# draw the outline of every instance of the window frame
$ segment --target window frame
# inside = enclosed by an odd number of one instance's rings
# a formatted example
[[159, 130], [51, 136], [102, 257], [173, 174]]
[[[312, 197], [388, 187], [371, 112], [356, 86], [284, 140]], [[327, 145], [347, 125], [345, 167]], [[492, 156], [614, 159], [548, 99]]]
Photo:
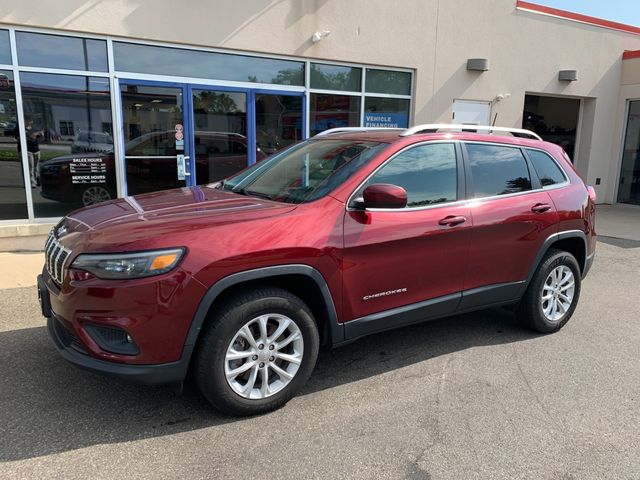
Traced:
[[365, 211], [378, 212], [411, 212], [420, 211], [428, 209], [440, 208], [463, 203], [467, 201], [467, 187], [465, 175], [466, 169], [461, 140], [443, 139], [441, 140], [424, 140], [407, 145], [394, 153], [380, 164], [362, 180], [349, 196], [346, 205], [346, 211], [362, 211], [362, 208], [355, 206], [356, 200], [361, 194], [363, 188], [369, 180], [394, 159], [408, 150], [421, 146], [433, 144], [453, 144], [456, 158], [456, 179], [457, 183], [456, 196], [456, 200], [436, 204], [413, 207], [397, 208], [365, 208]]

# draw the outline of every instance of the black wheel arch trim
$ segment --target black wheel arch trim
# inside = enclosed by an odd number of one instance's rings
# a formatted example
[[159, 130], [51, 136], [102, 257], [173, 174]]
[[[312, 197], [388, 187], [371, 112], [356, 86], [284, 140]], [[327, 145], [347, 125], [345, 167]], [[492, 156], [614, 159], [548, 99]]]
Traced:
[[585, 257], [583, 264], [579, 264], [583, 278], [587, 271], [587, 262], [588, 258], [593, 258], [593, 252], [590, 254], [588, 250], [587, 238], [585, 233], [580, 230], [569, 230], [551, 234], [544, 242], [542, 246], [539, 250], [533, 263], [527, 279], [527, 284], [529, 284], [542, 260], [544, 256], [554, 243], [558, 241], [570, 238], [579, 238], [584, 241]]
[[181, 361], [189, 363], [199, 335], [211, 307], [218, 296], [229, 287], [250, 281], [273, 278], [288, 275], [303, 275], [314, 281], [321, 293], [328, 316], [328, 332], [330, 336], [329, 344], [333, 345], [344, 341], [344, 326], [338, 322], [336, 310], [328, 285], [321, 273], [313, 267], [303, 264], [290, 264], [265, 267], [235, 273], [221, 279], [208, 289], [201, 300], [195, 314], [185, 342]]

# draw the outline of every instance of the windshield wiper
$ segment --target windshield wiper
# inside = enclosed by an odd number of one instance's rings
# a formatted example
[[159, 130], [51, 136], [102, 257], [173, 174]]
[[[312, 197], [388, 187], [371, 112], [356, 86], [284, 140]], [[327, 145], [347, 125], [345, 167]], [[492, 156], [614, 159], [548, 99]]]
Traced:
[[233, 192], [238, 193], [242, 195], [249, 196], [253, 196], [264, 199], [271, 200], [271, 195], [264, 193], [251, 190], [248, 190], [244, 188], [239, 188], [241, 189], [232, 189]]

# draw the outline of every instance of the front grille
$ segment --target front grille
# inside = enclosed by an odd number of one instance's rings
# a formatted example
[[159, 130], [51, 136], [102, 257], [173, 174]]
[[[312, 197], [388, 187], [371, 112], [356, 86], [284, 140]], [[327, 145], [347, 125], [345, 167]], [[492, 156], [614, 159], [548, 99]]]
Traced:
[[63, 247], [61, 243], [55, 238], [55, 229], [51, 231], [51, 232], [45, 244], [45, 257], [46, 269], [54, 281], [60, 285], [63, 283], [65, 271], [64, 267], [65, 263], [71, 251]]

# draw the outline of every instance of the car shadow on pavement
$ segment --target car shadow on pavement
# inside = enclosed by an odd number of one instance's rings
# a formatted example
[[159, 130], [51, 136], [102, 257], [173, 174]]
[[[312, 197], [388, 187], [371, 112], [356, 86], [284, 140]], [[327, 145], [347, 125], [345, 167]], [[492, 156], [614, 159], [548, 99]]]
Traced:
[[[85, 372], [68, 364], [57, 354], [44, 327], [0, 332], [0, 364], [2, 368], [0, 379], [0, 409], [1, 413], [0, 462], [14, 461], [68, 451], [105, 443], [117, 443], [174, 434], [243, 420], [218, 414], [199, 394], [191, 393], [181, 397], [170, 387], [139, 386]], [[431, 322], [370, 336], [342, 348], [321, 352], [316, 369], [301, 395], [306, 396], [330, 388], [372, 377], [443, 355], [473, 347], [510, 343], [534, 338], [536, 334], [519, 326], [512, 314], [499, 308]], [[299, 402], [287, 407], [286, 415], [296, 415], [295, 409], [305, 404]]]

